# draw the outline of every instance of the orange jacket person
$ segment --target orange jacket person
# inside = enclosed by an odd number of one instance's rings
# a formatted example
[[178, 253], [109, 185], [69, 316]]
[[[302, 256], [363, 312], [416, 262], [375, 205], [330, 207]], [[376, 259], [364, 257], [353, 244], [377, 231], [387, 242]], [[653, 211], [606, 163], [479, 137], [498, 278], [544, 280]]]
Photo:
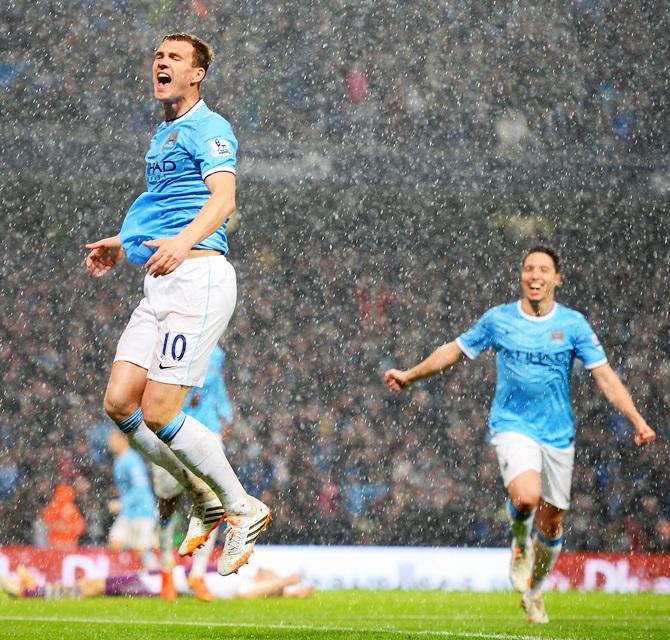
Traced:
[[51, 548], [62, 550], [71, 550], [76, 548], [79, 538], [86, 530], [86, 523], [79, 509], [74, 501], [75, 493], [73, 487], [63, 484], [58, 484], [52, 499], [43, 512], [42, 517], [47, 526], [49, 543]]

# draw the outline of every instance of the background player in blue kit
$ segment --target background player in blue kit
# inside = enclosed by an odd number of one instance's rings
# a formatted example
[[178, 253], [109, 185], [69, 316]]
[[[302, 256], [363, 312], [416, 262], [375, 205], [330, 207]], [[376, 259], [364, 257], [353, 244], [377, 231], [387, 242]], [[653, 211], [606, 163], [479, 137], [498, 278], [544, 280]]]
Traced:
[[247, 494], [227, 460], [217, 437], [196, 419], [181, 410], [191, 387], [203, 384], [211, 353], [230, 320], [236, 301], [235, 270], [225, 257], [228, 250], [225, 228], [227, 220], [236, 208], [236, 141], [228, 121], [210, 110], [200, 97], [200, 87], [213, 56], [208, 44], [188, 34], [165, 35], [154, 56], [152, 71], [154, 97], [163, 104], [165, 119], [152, 139], [145, 160], [146, 191], [129, 208], [118, 235], [89, 244], [86, 265], [91, 276], [101, 277], [125, 258], [145, 268], [144, 294], [119, 341], [104, 401], [105, 411], [128, 437], [131, 444], [153, 462], [165, 468], [189, 490], [195, 502], [181, 554], [190, 555], [203, 544], [225, 515], [229, 526], [217, 569], [224, 576], [236, 571], [248, 560], [258, 537], [270, 521], [270, 511], [262, 502]]
[[[225, 352], [221, 346], [217, 345], [212, 354], [204, 383], [202, 388], [193, 388], [186, 399], [183, 412], [196, 418], [222, 441], [222, 431], [233, 423], [233, 412], [223, 375], [225, 360]], [[154, 491], [158, 500], [159, 516], [159, 545], [161, 557], [162, 575], [161, 597], [166, 600], [174, 600], [177, 596], [173, 578], [174, 559], [173, 554], [173, 541], [176, 521], [175, 512], [184, 488], [164, 469], [157, 465], [152, 465]], [[204, 581], [209, 560], [217, 537], [213, 534], [194, 555], [188, 578], [189, 585], [198, 600], [211, 601], [213, 597]]]
[[[491, 308], [468, 332], [437, 349], [427, 358], [411, 369], [386, 371], [383, 378], [391, 390], [400, 391], [420, 379], [448, 369], [466, 355], [470, 360], [492, 347], [496, 353], [497, 381], [489, 421], [492, 438], [509, 498], [508, 508], [513, 536], [510, 578], [513, 586], [522, 593], [522, 605], [530, 622], [547, 623], [548, 619], [541, 594], [544, 579], [556, 562], [562, 545], [562, 526], [564, 514], [569, 505], [574, 453], [575, 424], [570, 395], [570, 377], [574, 358], [580, 359], [610, 403], [627, 417], [634, 427], [636, 444], [641, 445], [654, 441], [655, 433], [636, 409], [629, 393], [608, 363], [604, 351], [591, 327], [581, 314], [554, 301], [555, 288], [561, 283], [560, 260], [552, 249], [537, 246], [527, 253], [522, 262], [521, 280], [523, 300]], [[531, 542], [533, 523], [538, 533]]]
[[192, 388], [186, 399], [184, 407], [184, 412], [193, 416], [222, 438], [225, 432], [233, 423], [233, 410], [224, 377], [225, 350], [218, 344], [212, 354], [206, 376], [202, 388]]
[[155, 548], [157, 515], [156, 502], [145, 463], [141, 456], [131, 448], [126, 437], [118, 429], [110, 432], [108, 439], [108, 446], [114, 457], [112, 468], [113, 477], [119, 497], [111, 501], [109, 507], [116, 517], [109, 534], [109, 546], [115, 550], [132, 550], [139, 554], [144, 568], [149, 570], [155, 569], [157, 564], [153, 549]]

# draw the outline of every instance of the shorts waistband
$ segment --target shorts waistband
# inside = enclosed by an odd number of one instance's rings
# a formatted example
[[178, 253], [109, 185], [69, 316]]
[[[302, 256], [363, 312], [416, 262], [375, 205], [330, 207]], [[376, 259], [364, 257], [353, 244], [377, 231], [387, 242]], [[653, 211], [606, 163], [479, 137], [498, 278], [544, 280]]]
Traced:
[[222, 251], [211, 249], [191, 249], [188, 254], [187, 258], [196, 258], [216, 256], [224, 255]]

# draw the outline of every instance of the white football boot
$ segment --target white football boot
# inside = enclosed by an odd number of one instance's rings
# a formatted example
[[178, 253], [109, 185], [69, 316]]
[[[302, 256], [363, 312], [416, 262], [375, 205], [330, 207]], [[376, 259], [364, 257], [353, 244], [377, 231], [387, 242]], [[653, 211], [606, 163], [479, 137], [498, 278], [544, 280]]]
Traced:
[[256, 541], [260, 534], [266, 530], [271, 518], [271, 513], [269, 508], [259, 500], [251, 496], [250, 498], [257, 509], [252, 516], [234, 515], [227, 515], [226, 520], [230, 526], [226, 533], [224, 546], [217, 564], [217, 572], [224, 576], [237, 572], [239, 568], [248, 562], [250, 556], [253, 552]]
[[541, 624], [545, 624], [549, 622], [542, 596], [539, 595], [532, 597], [529, 591], [525, 591], [522, 596], [521, 602], [521, 606], [524, 610], [529, 623]]
[[194, 496], [193, 506], [191, 510], [189, 523], [186, 535], [178, 550], [179, 556], [192, 556], [195, 551], [204, 546], [211, 534], [216, 529], [226, 516], [224, 509], [219, 499], [215, 497], [205, 501], [198, 501]]

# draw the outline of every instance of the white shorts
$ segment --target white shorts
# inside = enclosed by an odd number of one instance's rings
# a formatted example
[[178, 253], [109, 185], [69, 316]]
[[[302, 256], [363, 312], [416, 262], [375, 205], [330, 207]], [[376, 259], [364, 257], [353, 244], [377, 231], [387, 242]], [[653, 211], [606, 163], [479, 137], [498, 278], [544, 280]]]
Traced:
[[491, 441], [497, 455], [502, 477], [505, 487], [508, 487], [511, 481], [525, 471], [534, 470], [541, 475], [541, 497], [547, 502], [562, 510], [568, 510], [570, 503], [571, 482], [574, 463], [575, 450], [574, 446], [564, 449], [560, 449], [547, 445], [542, 444], [525, 435], [515, 432], [503, 432], [495, 435]]
[[157, 523], [154, 518], [136, 518], [130, 519], [123, 516], [118, 516], [114, 522], [110, 530], [109, 537], [110, 544], [117, 546], [120, 548], [140, 551], [151, 549], [156, 547], [156, 527]]
[[151, 465], [152, 471], [153, 487], [156, 498], [166, 500], [178, 497], [184, 492], [184, 487], [168, 472], [164, 468], [152, 463]]
[[237, 295], [235, 270], [223, 255], [187, 259], [171, 274], [158, 277], [146, 276], [144, 283], [144, 297], [133, 313], [119, 341], [114, 361], [127, 361], [148, 370], [148, 379], [171, 384], [200, 387], [204, 381], [212, 351], [226, 328], [234, 310]]

